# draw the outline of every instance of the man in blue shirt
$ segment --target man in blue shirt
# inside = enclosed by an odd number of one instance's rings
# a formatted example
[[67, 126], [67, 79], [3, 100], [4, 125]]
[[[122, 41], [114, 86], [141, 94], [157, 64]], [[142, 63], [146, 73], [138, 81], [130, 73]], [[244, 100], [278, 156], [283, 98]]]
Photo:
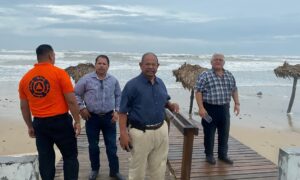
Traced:
[[[167, 124], [165, 121], [165, 108], [169, 108], [172, 112], [178, 112], [179, 108], [178, 104], [169, 102], [170, 97], [167, 92], [167, 90], [162, 80], [155, 75], [159, 65], [157, 57], [153, 52], [144, 54], [140, 63], [140, 66], [142, 73], [128, 82], [125, 86], [122, 95], [119, 115], [120, 117], [119, 123], [120, 129], [120, 142], [122, 149], [131, 150], [132, 157], [130, 161], [129, 170], [129, 180], [143, 180], [145, 177], [146, 166], [149, 172], [149, 179], [162, 180], [165, 178], [165, 174], [168, 151], [168, 129]], [[127, 124], [129, 125], [127, 130]]]
[[[229, 110], [231, 98], [232, 97], [235, 103], [234, 107], [234, 111], [238, 116], [240, 109], [240, 105], [238, 96], [238, 92], [234, 76], [228, 71], [223, 68], [225, 63], [224, 59], [224, 55], [216, 53], [212, 57], [211, 61], [212, 69], [209, 70], [199, 75], [196, 84], [196, 99], [199, 109], [199, 114], [202, 118], [202, 123], [204, 134], [204, 144], [206, 157], [206, 161], [210, 164], [214, 165], [216, 162], [213, 153], [215, 134], [216, 128], [218, 131], [218, 158], [222, 161], [228, 164], [233, 164], [233, 161], [227, 156], [228, 148], [228, 141], [230, 125], [230, 115]], [[210, 115], [212, 120], [213, 121], [208, 120]]]
[[122, 175], [119, 172], [119, 163], [117, 155], [116, 136], [116, 122], [118, 119], [118, 114], [121, 96], [121, 92], [118, 80], [113, 76], [107, 73], [109, 66], [109, 58], [105, 55], [99, 55], [95, 60], [95, 72], [90, 73], [81, 78], [77, 83], [75, 87], [75, 92], [78, 103], [80, 107], [80, 114], [86, 122], [85, 126], [89, 144], [89, 155], [92, 169], [89, 178], [91, 180], [96, 179], [99, 171], [100, 165], [99, 152], [100, 154], [99, 143], [99, 135], [101, 129], [103, 135], [106, 148], [106, 151], [109, 162], [110, 172], [110, 177], [114, 177], [117, 179], [123, 179]]

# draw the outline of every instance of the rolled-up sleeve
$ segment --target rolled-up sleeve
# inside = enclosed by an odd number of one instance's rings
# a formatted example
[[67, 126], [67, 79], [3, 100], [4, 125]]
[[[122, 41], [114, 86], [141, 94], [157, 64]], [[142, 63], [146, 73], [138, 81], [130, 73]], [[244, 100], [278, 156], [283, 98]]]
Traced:
[[84, 108], [85, 108], [85, 104], [83, 98], [85, 91], [85, 84], [86, 80], [83, 78], [82, 78], [76, 83], [75, 88], [75, 94], [77, 102], [80, 108], [80, 110]]
[[121, 89], [118, 81], [116, 81], [115, 88], [115, 109], [116, 111], [120, 111], [120, 107], [121, 97]]

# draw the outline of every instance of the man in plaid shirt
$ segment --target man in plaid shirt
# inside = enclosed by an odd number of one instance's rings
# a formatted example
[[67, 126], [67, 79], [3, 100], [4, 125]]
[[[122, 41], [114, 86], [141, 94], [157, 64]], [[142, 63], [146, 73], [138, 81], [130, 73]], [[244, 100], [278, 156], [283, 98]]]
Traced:
[[199, 114], [202, 118], [202, 123], [204, 134], [204, 144], [206, 157], [206, 161], [210, 164], [214, 165], [216, 161], [213, 155], [214, 141], [216, 128], [218, 132], [218, 159], [228, 164], [233, 164], [233, 161], [227, 156], [228, 148], [228, 141], [230, 125], [230, 115], [229, 110], [231, 97], [233, 97], [234, 103], [234, 112], [237, 116], [240, 111], [240, 105], [238, 96], [238, 92], [234, 76], [228, 71], [223, 68], [225, 63], [223, 54], [215, 53], [212, 57], [211, 61], [212, 69], [209, 70], [199, 75], [196, 84], [196, 99], [199, 109]]

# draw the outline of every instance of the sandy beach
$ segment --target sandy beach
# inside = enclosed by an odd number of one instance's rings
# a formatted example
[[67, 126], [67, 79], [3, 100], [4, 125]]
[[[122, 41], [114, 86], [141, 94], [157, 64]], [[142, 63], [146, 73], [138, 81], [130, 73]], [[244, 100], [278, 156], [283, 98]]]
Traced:
[[[300, 102], [297, 101], [298, 95], [296, 97], [293, 109], [293, 113], [289, 119], [285, 113], [289, 99], [290, 87], [283, 87], [271, 90], [267, 88], [258, 89], [264, 93], [261, 97], [256, 96], [257, 89], [252, 89], [248, 87], [243, 88], [240, 88], [241, 114], [236, 117], [232, 114], [231, 127], [231, 135], [238, 140], [245, 144], [273, 162], [277, 165], [279, 148], [291, 147], [296, 146], [300, 147], [300, 107]], [[26, 126], [22, 119], [21, 113], [19, 109], [19, 102], [17, 92], [17, 83], [2, 83], [0, 103], [0, 120], [1, 124], [0, 129], [0, 155], [8, 155], [15, 154], [32, 153], [36, 152], [35, 139], [29, 138]], [[182, 113], [187, 115], [188, 111], [190, 91], [182, 89], [169, 89], [169, 93], [172, 97], [172, 101], [180, 103]], [[196, 102], [194, 102], [193, 115], [194, 119], [199, 120], [199, 118], [196, 114], [197, 111]]]

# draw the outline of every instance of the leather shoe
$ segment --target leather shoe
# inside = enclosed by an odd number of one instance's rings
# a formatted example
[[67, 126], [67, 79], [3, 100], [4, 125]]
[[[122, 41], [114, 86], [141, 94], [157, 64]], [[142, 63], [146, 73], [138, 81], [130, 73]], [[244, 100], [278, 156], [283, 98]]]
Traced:
[[110, 177], [115, 178], [117, 180], [126, 180], [125, 177], [124, 177], [119, 173], [115, 173], [117, 174], [110, 174]]
[[215, 165], [216, 163], [216, 161], [214, 157], [212, 156], [206, 156], [206, 162], [207, 162], [212, 165]]
[[96, 170], [97, 171], [92, 170], [90, 173], [89, 178], [89, 180], [96, 180], [96, 179], [98, 175], [98, 172], [100, 171]]
[[228, 157], [219, 157], [219, 160], [224, 162], [224, 163], [232, 165], [234, 162]]

